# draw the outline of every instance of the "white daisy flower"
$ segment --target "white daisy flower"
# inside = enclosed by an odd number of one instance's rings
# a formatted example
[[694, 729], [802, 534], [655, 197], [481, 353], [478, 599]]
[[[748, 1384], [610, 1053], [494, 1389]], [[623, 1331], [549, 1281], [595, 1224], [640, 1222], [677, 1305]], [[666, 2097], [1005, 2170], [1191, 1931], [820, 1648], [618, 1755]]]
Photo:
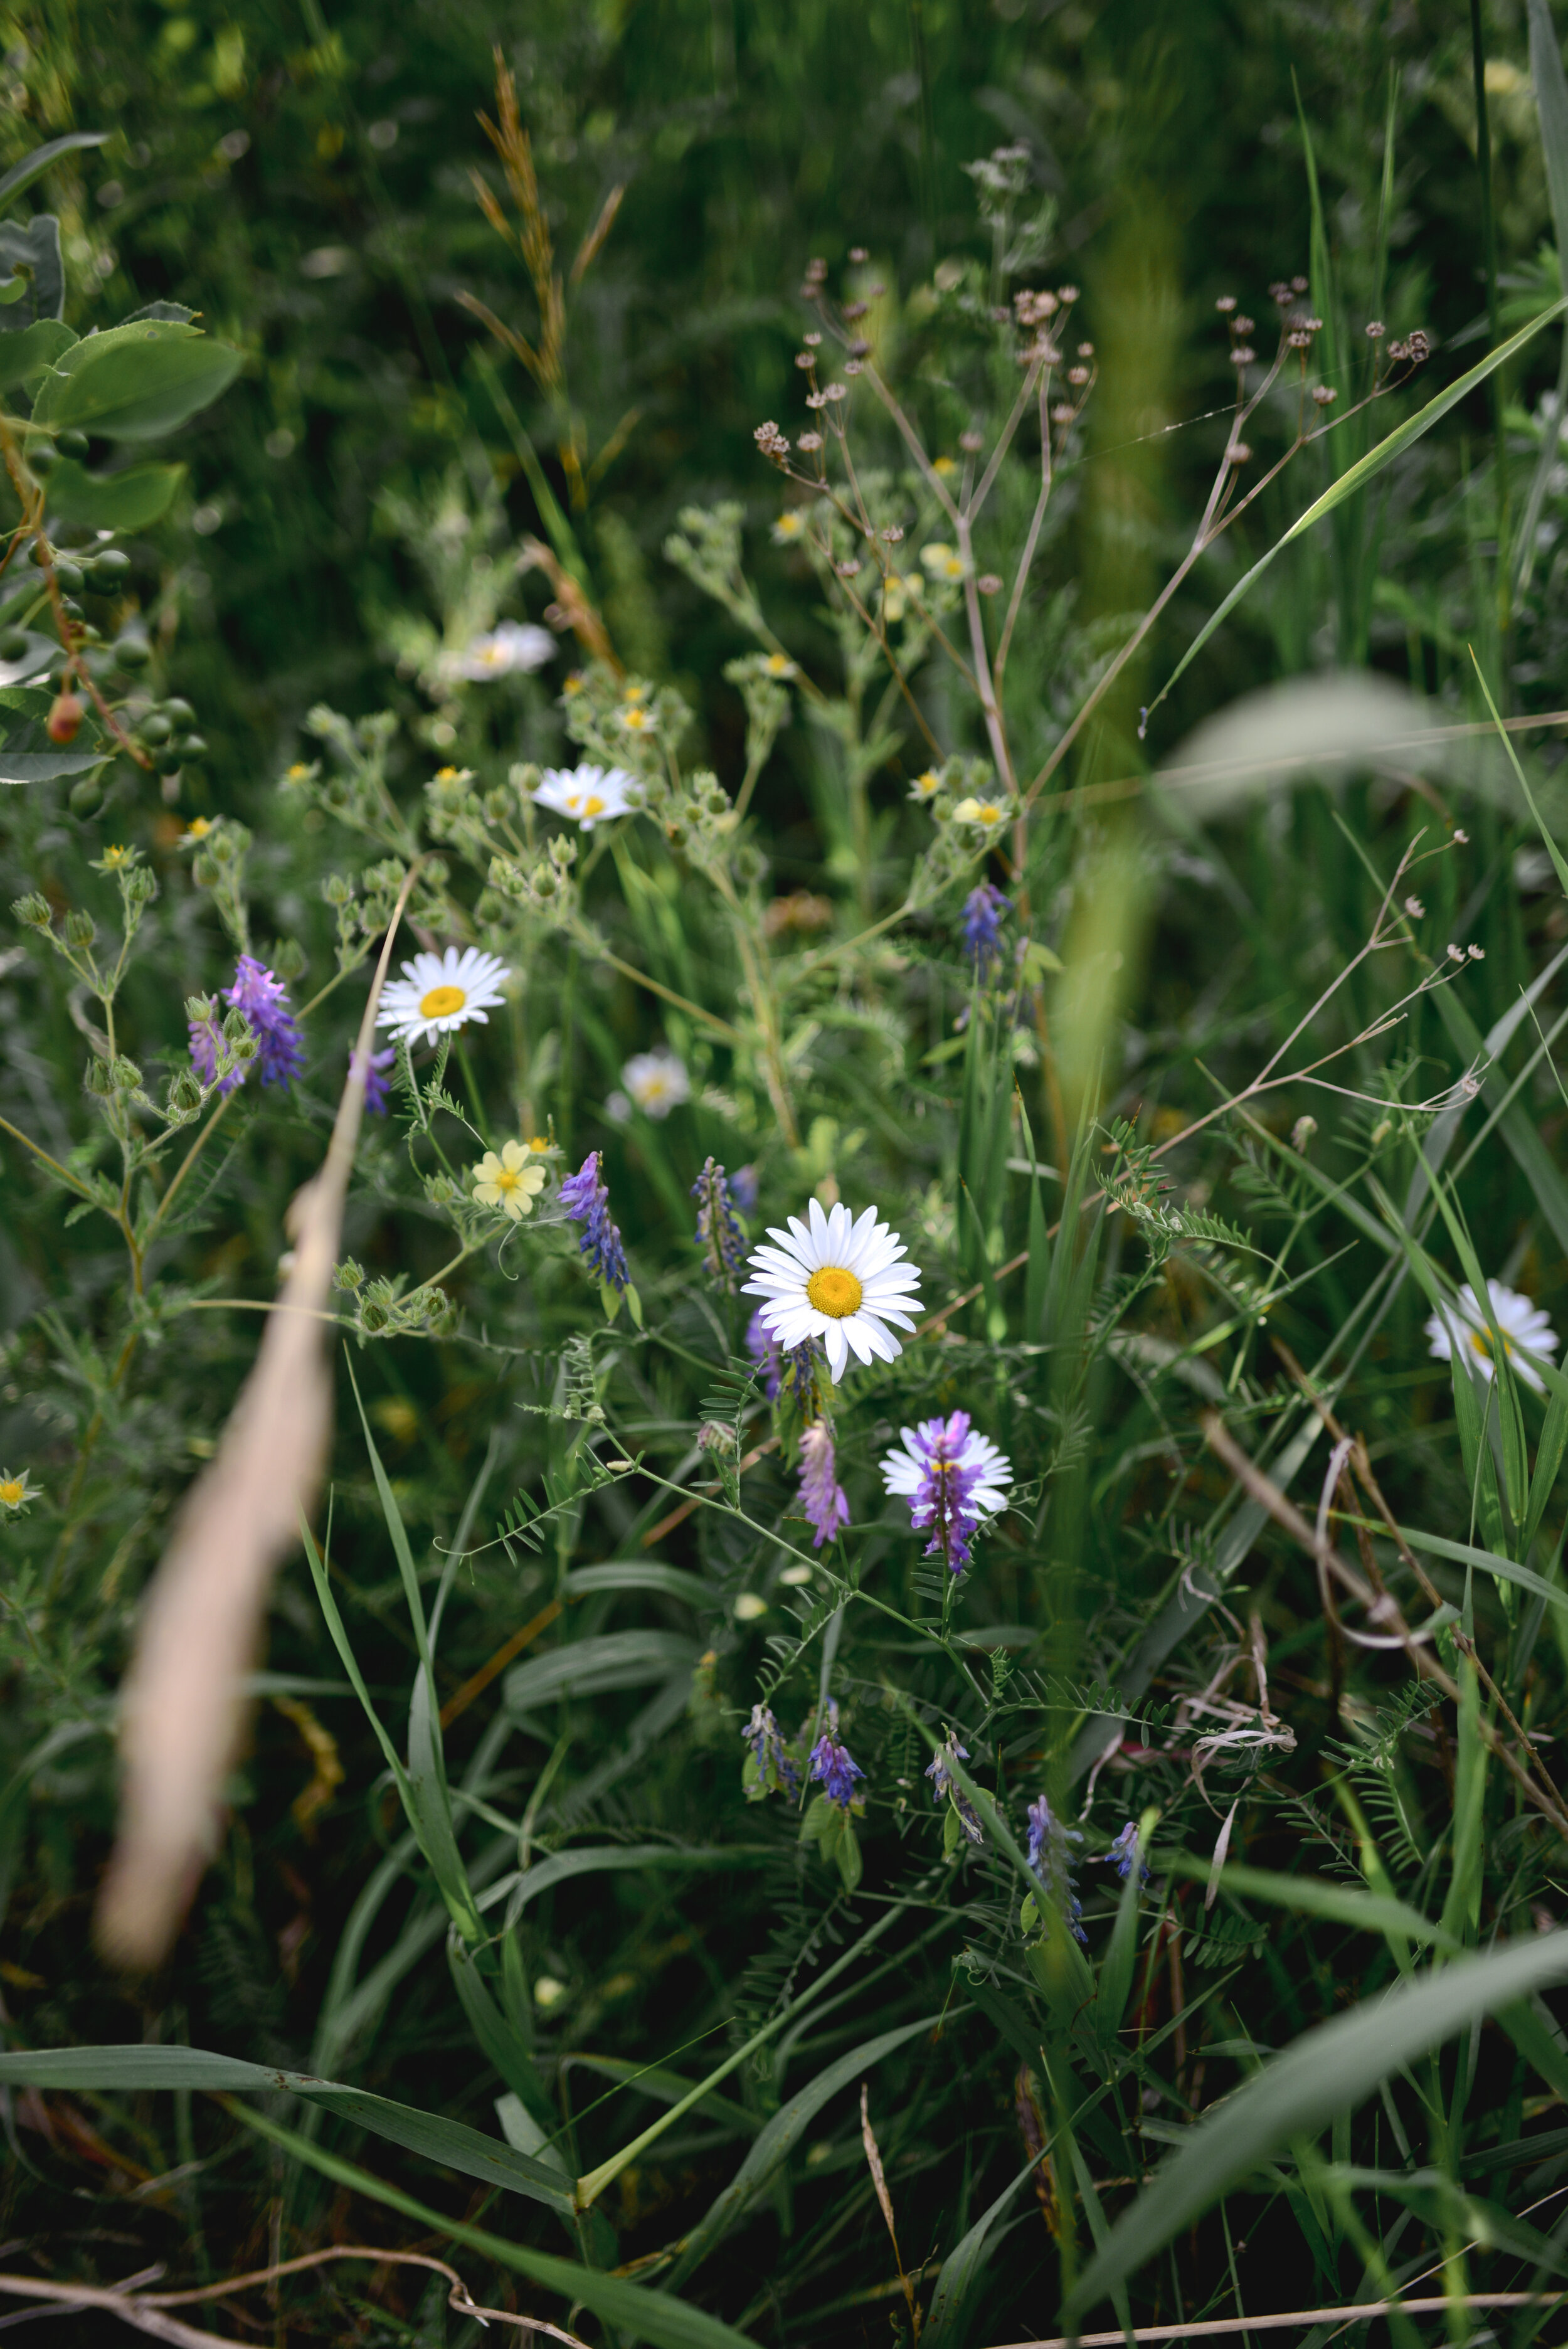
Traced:
[[492, 630], [475, 637], [459, 652], [443, 654], [438, 667], [446, 678], [481, 682], [507, 675], [535, 672], [555, 655], [556, 640], [548, 631], [533, 624], [502, 621]]
[[[1549, 1356], [1556, 1350], [1559, 1341], [1547, 1315], [1523, 1295], [1492, 1279], [1487, 1283], [1491, 1314], [1518, 1377], [1538, 1392], [1544, 1392], [1544, 1382], [1524, 1354]], [[1484, 1381], [1490, 1382], [1494, 1375], [1494, 1337], [1470, 1283], [1459, 1290], [1459, 1319], [1456, 1325], [1445, 1312], [1434, 1313], [1425, 1323], [1431, 1357], [1444, 1361], [1452, 1359], [1456, 1334], [1471, 1351]]]
[[691, 1089], [686, 1068], [676, 1054], [664, 1046], [632, 1058], [624, 1065], [622, 1076], [629, 1098], [651, 1118], [661, 1121], [675, 1108], [689, 1099]]
[[440, 1032], [459, 1030], [471, 1020], [488, 1025], [487, 1008], [501, 1002], [500, 984], [511, 972], [495, 957], [470, 947], [460, 951], [450, 946], [440, 955], [425, 950], [401, 965], [402, 977], [385, 985], [376, 1025], [393, 1030], [397, 1040], [407, 1039], [410, 1045], [433, 1040]]
[[605, 768], [593, 764], [583, 764], [573, 770], [547, 768], [532, 795], [535, 803], [579, 823], [584, 832], [591, 831], [596, 823], [617, 817], [641, 805], [642, 792], [631, 773], [618, 767]]
[[544, 1186], [546, 1176], [544, 1166], [531, 1159], [531, 1145], [509, 1139], [500, 1154], [488, 1150], [477, 1167], [472, 1170], [473, 1197], [479, 1205], [499, 1209], [511, 1220], [517, 1221], [531, 1213], [535, 1196]]
[[779, 1245], [758, 1248], [748, 1260], [756, 1277], [745, 1284], [743, 1293], [765, 1299], [758, 1314], [765, 1330], [788, 1350], [814, 1337], [823, 1340], [833, 1381], [841, 1380], [851, 1350], [862, 1364], [874, 1358], [892, 1361], [902, 1350], [902, 1341], [890, 1332], [888, 1322], [913, 1331], [912, 1312], [920, 1310], [917, 1268], [897, 1261], [907, 1254], [900, 1237], [869, 1206], [856, 1221], [841, 1203], [826, 1213], [814, 1197], [808, 1204], [808, 1225], [791, 1216], [788, 1230], [769, 1226], [769, 1238]]

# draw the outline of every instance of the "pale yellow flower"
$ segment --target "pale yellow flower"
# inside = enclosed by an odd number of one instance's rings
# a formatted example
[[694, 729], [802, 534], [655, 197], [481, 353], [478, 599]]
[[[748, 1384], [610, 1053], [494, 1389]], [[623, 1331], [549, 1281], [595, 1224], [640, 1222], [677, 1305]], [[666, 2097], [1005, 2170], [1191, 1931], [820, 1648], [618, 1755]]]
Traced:
[[651, 733], [656, 730], [657, 720], [655, 712], [636, 702], [623, 709], [619, 714], [619, 721], [623, 729], [631, 733]]
[[972, 824], [988, 836], [1001, 830], [1011, 819], [1011, 810], [1005, 802], [990, 799], [982, 799], [972, 795], [961, 801], [954, 810], [954, 821]]
[[770, 678], [780, 679], [793, 678], [798, 673], [797, 665], [783, 653], [774, 652], [765, 657], [762, 665], [764, 673]]
[[967, 566], [963, 558], [953, 547], [943, 542], [932, 542], [921, 551], [920, 561], [924, 569], [935, 579], [960, 581], [967, 575]]
[[488, 1150], [473, 1174], [473, 1198], [477, 1204], [498, 1209], [512, 1221], [520, 1220], [532, 1212], [533, 1201], [545, 1184], [545, 1168], [529, 1163], [530, 1147], [513, 1139], [506, 1143], [500, 1155]]
[[19, 1475], [14, 1475], [8, 1471], [0, 1471], [0, 1509], [10, 1515], [19, 1515], [28, 1504], [38, 1497], [38, 1488], [31, 1484], [30, 1472], [25, 1471]]
[[772, 525], [771, 536], [776, 543], [786, 544], [797, 542], [806, 534], [807, 518], [803, 511], [791, 509], [782, 512]]
[[182, 846], [194, 845], [207, 837], [214, 828], [212, 821], [201, 816], [195, 816], [190, 823], [179, 843]]
[[911, 789], [910, 798], [920, 803], [929, 802], [942, 788], [942, 778], [939, 772], [933, 769], [927, 769], [915, 778]]

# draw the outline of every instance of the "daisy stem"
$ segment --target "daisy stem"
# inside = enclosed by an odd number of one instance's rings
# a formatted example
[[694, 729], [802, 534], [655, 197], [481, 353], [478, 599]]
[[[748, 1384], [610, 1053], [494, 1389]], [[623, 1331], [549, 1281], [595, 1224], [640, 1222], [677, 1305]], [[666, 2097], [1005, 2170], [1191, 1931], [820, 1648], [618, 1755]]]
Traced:
[[460, 1031], [455, 1036], [455, 1049], [462, 1072], [466, 1093], [476, 1121], [476, 1138], [488, 1146], [488, 1123], [482, 1107], [482, 1098], [463, 1036]]

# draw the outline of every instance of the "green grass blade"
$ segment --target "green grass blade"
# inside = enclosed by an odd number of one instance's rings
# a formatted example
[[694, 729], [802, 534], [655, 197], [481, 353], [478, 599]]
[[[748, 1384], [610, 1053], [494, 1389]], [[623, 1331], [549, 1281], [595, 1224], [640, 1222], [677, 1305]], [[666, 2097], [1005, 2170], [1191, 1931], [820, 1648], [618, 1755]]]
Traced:
[[510, 2192], [519, 2192], [564, 2211], [571, 2204], [560, 2174], [466, 2126], [346, 2085], [197, 2049], [135, 2044], [0, 2054], [0, 2085], [26, 2085], [64, 2090], [136, 2093], [155, 2089], [267, 2094], [287, 2091], [438, 2165]]
[[685, 2282], [788, 2157], [808, 2127], [832, 2097], [861, 2077], [875, 2064], [923, 2032], [930, 2033], [941, 2018], [934, 2013], [864, 2042], [829, 2066], [790, 2097], [760, 2132], [735, 2175], [691, 2233], [668, 2282], [672, 2290]]
[[[1299, 1877], [1238, 1865], [1226, 1866], [1220, 1878], [1220, 1890], [1336, 1921], [1370, 1933], [1398, 1933], [1419, 1942], [1457, 1950], [1461, 1944], [1406, 1902], [1315, 1877]], [[1175, 1855], [1163, 1863], [1172, 1874], [1206, 1881], [1212, 1863], [1193, 1856]]]
[[1568, 295], [1559, 298], [1384, 439], [1341, 475], [1309, 506], [1231, 590], [1194, 638], [1150, 707], [1149, 714], [1161, 704], [1205, 645], [1282, 552], [1354, 496], [1503, 366], [1518, 356], [1545, 326], [1568, 312]]
[[1077, 2329], [1093, 2307], [1269, 2157], [1295, 2137], [1315, 2135], [1340, 2109], [1359, 2105], [1382, 2078], [1483, 2019], [1568, 1980], [1568, 1932], [1555, 1931], [1460, 1961], [1369, 2002], [1301, 2037], [1192, 2129], [1191, 2138], [1119, 2220], [1062, 2311], [1065, 2329]]

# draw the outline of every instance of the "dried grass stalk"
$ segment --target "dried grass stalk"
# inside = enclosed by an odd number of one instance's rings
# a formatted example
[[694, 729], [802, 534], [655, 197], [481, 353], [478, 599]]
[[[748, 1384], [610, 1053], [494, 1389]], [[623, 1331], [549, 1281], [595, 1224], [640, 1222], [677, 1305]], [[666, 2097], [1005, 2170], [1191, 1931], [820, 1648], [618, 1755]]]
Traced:
[[329, 1144], [319, 1174], [296, 1195], [288, 1217], [294, 1258], [214, 1458], [188, 1495], [145, 1603], [135, 1652], [120, 1693], [122, 1783], [119, 1835], [97, 1907], [96, 1935], [105, 1958], [130, 1971], [149, 1971], [167, 1955], [213, 1847], [223, 1781], [239, 1751], [249, 1712], [242, 1683], [255, 1663], [270, 1584], [317, 1496], [332, 1426], [332, 1388], [324, 1340], [347, 1185], [358, 1137], [376, 1015], [395, 936], [415, 875], [410, 871], [383, 946]]

